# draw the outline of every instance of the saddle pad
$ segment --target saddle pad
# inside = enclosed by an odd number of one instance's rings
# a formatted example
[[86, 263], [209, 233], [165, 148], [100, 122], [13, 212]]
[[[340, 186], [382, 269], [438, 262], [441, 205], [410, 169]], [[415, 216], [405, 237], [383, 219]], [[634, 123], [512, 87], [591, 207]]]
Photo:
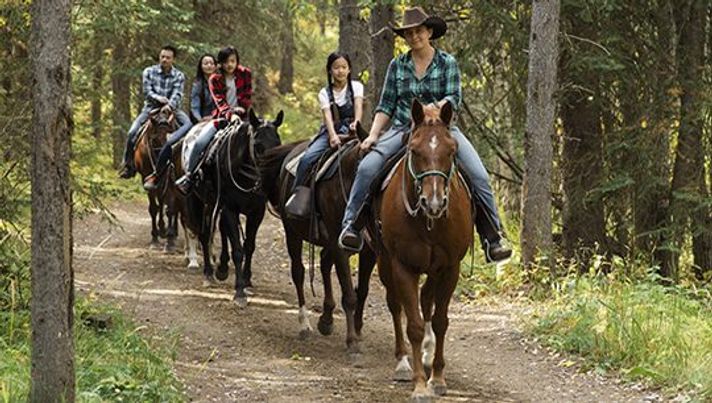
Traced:
[[190, 154], [194, 146], [196, 140], [199, 135], [206, 124], [211, 124], [211, 121], [197, 123], [191, 128], [184, 138], [182, 142], [182, 149], [181, 153], [182, 157], [182, 163], [184, 167], [187, 166], [187, 161]]
[[[338, 160], [339, 156], [342, 155], [350, 150], [357, 144], [357, 140], [351, 140], [338, 149], [337, 151], [332, 153], [320, 167], [315, 177], [315, 181], [325, 180], [330, 178], [335, 174], [338, 167], [334, 162]], [[299, 162], [305, 153], [306, 152], [306, 148], [297, 154], [285, 164], [285, 168], [292, 176], [296, 176], [296, 173]]]

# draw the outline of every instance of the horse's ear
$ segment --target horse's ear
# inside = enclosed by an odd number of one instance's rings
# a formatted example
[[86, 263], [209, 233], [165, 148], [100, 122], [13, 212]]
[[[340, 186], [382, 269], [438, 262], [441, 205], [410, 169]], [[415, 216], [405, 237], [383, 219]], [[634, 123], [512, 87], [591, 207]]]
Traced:
[[283, 123], [284, 113], [281, 109], [273, 123], [276, 128], [280, 126]]
[[417, 98], [414, 98], [412, 103], [411, 114], [414, 125], [417, 126], [423, 123], [425, 116], [423, 108], [423, 105], [419, 102]]
[[251, 125], [255, 127], [258, 127], [260, 124], [259, 119], [256, 115], [253, 108], [250, 108], [249, 111], [249, 120]]
[[446, 101], [444, 105], [441, 107], [440, 114], [440, 119], [445, 125], [449, 126], [453, 117], [453, 111], [452, 104], [448, 101]]

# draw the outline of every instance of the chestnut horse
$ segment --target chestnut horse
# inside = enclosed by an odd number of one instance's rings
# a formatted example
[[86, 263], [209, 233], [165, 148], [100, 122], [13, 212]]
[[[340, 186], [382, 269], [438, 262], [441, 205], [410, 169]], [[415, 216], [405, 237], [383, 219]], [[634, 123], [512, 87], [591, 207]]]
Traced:
[[[141, 175], [142, 181], [150, 174], [154, 172], [158, 154], [162, 146], [166, 143], [167, 135], [176, 129], [175, 117], [172, 111], [157, 108], [150, 112], [149, 119], [144, 125], [139, 136], [134, 154], [134, 159], [136, 170]], [[176, 206], [166, 204], [166, 196], [173, 185], [173, 181], [164, 179], [156, 190], [147, 191], [149, 202], [149, 212], [152, 221], [151, 242], [151, 248], [159, 248], [159, 237], [167, 237], [165, 248], [167, 252], [175, 251], [175, 240], [177, 236], [177, 222], [178, 214]], [[164, 219], [164, 207], [168, 207], [166, 212], [168, 223], [167, 228]], [[170, 198], [169, 204], [173, 202], [174, 198]]]
[[[417, 401], [429, 400], [431, 395], [445, 395], [446, 385], [443, 372], [445, 364], [443, 355], [445, 336], [448, 325], [448, 306], [459, 277], [460, 264], [472, 240], [473, 220], [469, 194], [464, 182], [458, 174], [455, 160], [457, 145], [448, 128], [454, 113], [448, 102], [441, 109], [425, 108], [415, 99], [412, 108], [414, 128], [407, 144], [407, 153], [398, 164], [390, 183], [376, 202], [375, 208], [382, 224], [382, 249], [378, 257], [379, 275], [386, 289], [387, 303], [393, 319], [398, 363], [396, 370], [396, 379], [407, 380], [412, 377], [415, 387], [410, 399]], [[408, 362], [401, 321], [401, 310], [405, 311], [407, 319], [407, 333], [412, 349], [413, 371]], [[427, 275], [419, 297], [418, 286], [421, 274]], [[433, 369], [426, 387], [424, 366]], [[435, 341], [433, 357], [433, 330]]]
[[[338, 172], [331, 177], [318, 182], [313, 195], [318, 210], [315, 231], [312, 230], [309, 220], [293, 218], [285, 213], [284, 206], [290, 196], [294, 177], [285, 170], [285, 159], [304, 150], [308, 143], [301, 141], [280, 146], [266, 152], [259, 164], [262, 177], [262, 181], [270, 203], [281, 217], [286, 237], [286, 243], [291, 262], [291, 276], [297, 292], [299, 307], [299, 334], [303, 339], [313, 331], [307, 314], [304, 292], [305, 268], [302, 261], [302, 246], [305, 241], [322, 247], [320, 258], [320, 267], [324, 288], [323, 310], [318, 322], [317, 328], [322, 335], [330, 335], [333, 330], [333, 312], [336, 306], [332, 289], [331, 270], [334, 265], [342, 293], [341, 304], [345, 314], [347, 327], [346, 336], [347, 349], [351, 353], [358, 353], [363, 323], [363, 310], [369, 289], [368, 284], [376, 259], [373, 250], [365, 246], [359, 256], [358, 287], [354, 290], [349, 262], [349, 254], [339, 247], [337, 241], [349, 191], [352, 185], [360, 155], [358, 144], [353, 144], [334, 163], [338, 164]], [[366, 134], [359, 125], [357, 131], [363, 138]]]

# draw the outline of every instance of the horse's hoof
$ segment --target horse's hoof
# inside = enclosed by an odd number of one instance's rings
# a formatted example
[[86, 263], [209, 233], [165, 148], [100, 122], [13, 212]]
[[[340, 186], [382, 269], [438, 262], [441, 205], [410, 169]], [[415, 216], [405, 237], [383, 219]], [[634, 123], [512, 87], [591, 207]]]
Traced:
[[325, 336], [331, 335], [333, 332], [333, 321], [328, 322], [321, 316], [318, 322], [318, 329], [321, 334]]
[[395, 371], [393, 379], [400, 382], [407, 382], [411, 381], [413, 376], [413, 372], [407, 357], [403, 356], [399, 361]]
[[172, 245], [166, 244], [164, 248], [164, 252], [170, 254], [172, 254], [176, 252], [176, 248], [175, 245]]
[[221, 264], [217, 269], [215, 276], [219, 281], [225, 281], [228, 277], [229, 272], [226, 264], [224, 267]]
[[299, 332], [299, 339], [303, 341], [309, 339], [311, 336], [313, 332], [312, 329], [308, 328], [304, 329], [301, 329]]
[[187, 266], [187, 269], [190, 271], [197, 271], [199, 268], [199, 264], [196, 262], [189, 262]]
[[245, 288], [245, 290], [244, 290], [246, 295], [249, 296], [254, 296], [255, 293], [254, 292], [252, 288]]
[[447, 391], [447, 385], [444, 383], [437, 383], [429, 381], [428, 383], [428, 387], [431, 392], [435, 395], [438, 396], [442, 396], [446, 395]]
[[413, 392], [410, 397], [409, 399], [409, 403], [430, 403], [435, 401], [435, 397], [429, 394], [425, 393], [419, 393]]
[[149, 250], [159, 250], [161, 249], [161, 245], [160, 242], [156, 241], [152, 241], [150, 245], [149, 246]]
[[235, 305], [240, 309], [243, 309], [247, 307], [248, 303], [247, 298], [245, 297], [235, 297], [234, 300]]
[[351, 355], [359, 355], [361, 352], [360, 343], [356, 342], [350, 342], [352, 343], [347, 343], [347, 352]]

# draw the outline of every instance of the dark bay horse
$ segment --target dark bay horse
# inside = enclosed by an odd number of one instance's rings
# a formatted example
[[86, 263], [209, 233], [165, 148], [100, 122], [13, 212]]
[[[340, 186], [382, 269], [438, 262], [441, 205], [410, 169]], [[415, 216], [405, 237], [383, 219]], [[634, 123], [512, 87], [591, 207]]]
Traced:
[[[443, 371], [445, 363], [443, 355], [445, 336], [448, 325], [448, 306], [459, 277], [460, 264], [472, 239], [473, 220], [469, 194], [463, 181], [457, 173], [455, 159], [457, 144], [450, 134], [449, 125], [454, 111], [448, 102], [440, 109], [425, 109], [416, 99], [412, 108], [414, 128], [409, 140], [405, 157], [399, 162], [394, 175], [384, 192], [376, 201], [376, 210], [382, 226], [382, 248], [378, 257], [379, 275], [387, 291], [387, 301], [394, 323], [397, 360], [396, 379], [410, 378], [411, 374], [415, 385], [411, 400], [427, 400], [433, 395], [443, 395], [447, 391]], [[405, 311], [407, 319], [407, 333], [412, 349], [413, 371], [408, 363], [401, 321], [401, 310]], [[431, 376], [426, 387], [424, 366], [432, 368]], [[427, 277], [419, 296], [419, 278], [423, 273]], [[436, 343], [433, 347], [433, 330]]]
[[[226, 128], [224, 137], [218, 139], [217, 148], [209, 162], [203, 165], [203, 179], [192, 193], [186, 197], [188, 227], [197, 234], [203, 250], [204, 266], [203, 272], [205, 282], [213, 282], [213, 276], [223, 282], [228, 276], [228, 266], [231, 256], [236, 269], [234, 299], [240, 308], [247, 305], [247, 296], [245, 289], [252, 286], [251, 277], [252, 256], [255, 249], [257, 231], [264, 217], [267, 199], [255, 161], [266, 151], [281, 144], [278, 129], [282, 122], [284, 114], [280, 111], [274, 121], [267, 121], [258, 117], [250, 109], [248, 122], [233, 123]], [[218, 268], [214, 271], [210, 254], [215, 221], [219, 221], [222, 246]], [[243, 234], [239, 218], [240, 214], [246, 216], [246, 226]]]
[[[141, 130], [134, 154], [134, 161], [137, 172], [141, 175], [142, 181], [149, 175], [154, 172], [159, 150], [166, 143], [167, 135], [176, 129], [175, 117], [172, 111], [157, 108], [150, 112], [149, 119], [144, 125]], [[151, 248], [159, 248], [159, 237], [165, 236], [167, 240], [165, 250], [171, 252], [175, 249], [175, 240], [177, 236], [177, 224], [178, 216], [176, 206], [170, 204], [175, 200], [170, 198], [168, 205], [166, 197], [174, 183], [169, 180], [163, 180], [158, 188], [147, 192], [149, 201], [149, 212], [152, 221], [151, 242]], [[165, 212], [168, 223], [167, 228], [164, 219], [164, 207], [168, 207]]]
[[359, 352], [359, 343], [363, 322], [363, 309], [368, 292], [368, 282], [375, 263], [375, 255], [369, 247], [364, 247], [359, 257], [359, 271], [358, 290], [353, 289], [348, 253], [339, 248], [337, 240], [341, 229], [341, 221], [360, 156], [358, 144], [346, 151], [336, 163], [340, 164], [339, 172], [317, 184], [314, 196], [319, 214], [315, 230], [310, 227], [310, 220], [292, 218], [285, 213], [285, 204], [291, 194], [293, 178], [284, 167], [287, 156], [293, 155], [306, 147], [306, 141], [283, 145], [267, 152], [260, 163], [263, 185], [267, 193], [270, 204], [275, 207], [282, 220], [286, 236], [286, 243], [291, 262], [291, 275], [296, 288], [299, 306], [299, 335], [304, 338], [312, 332], [305, 304], [304, 287], [304, 278], [305, 270], [302, 260], [302, 247], [304, 241], [323, 247], [320, 256], [320, 266], [324, 287], [323, 311], [318, 322], [318, 329], [324, 336], [333, 332], [333, 312], [336, 305], [333, 294], [331, 280], [331, 267], [335, 266], [342, 293], [341, 303], [345, 313], [347, 326], [346, 342], [349, 352], [354, 353]]

